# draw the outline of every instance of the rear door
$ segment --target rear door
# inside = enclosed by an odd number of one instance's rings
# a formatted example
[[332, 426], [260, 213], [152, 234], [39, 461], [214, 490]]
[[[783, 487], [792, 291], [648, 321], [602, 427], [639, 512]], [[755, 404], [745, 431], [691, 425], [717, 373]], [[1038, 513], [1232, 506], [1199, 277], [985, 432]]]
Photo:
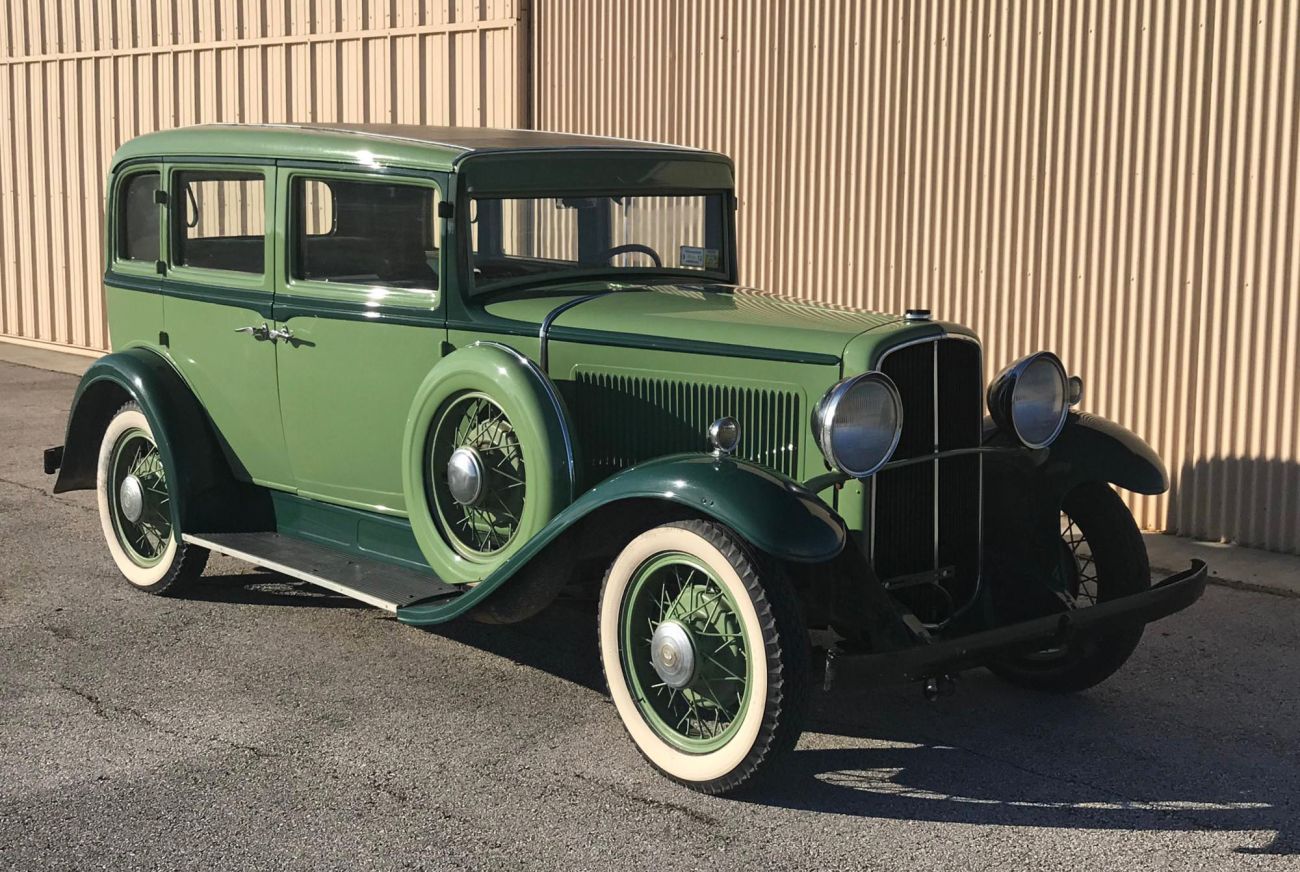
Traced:
[[275, 167], [252, 164], [174, 161], [166, 162], [168, 232], [164, 234], [165, 273], [163, 277], [165, 350], [209, 413], [240, 475], [262, 485], [292, 488], [292, 477], [285, 450], [276, 375], [275, 342], [271, 339], [273, 290], [273, 240]]
[[444, 179], [441, 175], [333, 171], [317, 167], [280, 165], [278, 187], [285, 241], [277, 270], [276, 325], [292, 337], [277, 344], [280, 397], [285, 437], [297, 487], [302, 495], [352, 507], [404, 516], [401, 452], [405, 422], [417, 388], [444, 352], [446, 321], [440, 277], [443, 273], [442, 221], [438, 213]]
[[159, 294], [161, 283], [159, 272], [162, 238], [161, 217], [163, 209], [158, 196], [162, 183], [162, 164], [157, 162], [137, 162], [118, 169], [111, 184], [109, 200], [110, 219], [107, 223], [108, 269], [104, 280], [111, 341], [114, 351], [136, 346], [156, 348], [163, 322], [163, 299]]

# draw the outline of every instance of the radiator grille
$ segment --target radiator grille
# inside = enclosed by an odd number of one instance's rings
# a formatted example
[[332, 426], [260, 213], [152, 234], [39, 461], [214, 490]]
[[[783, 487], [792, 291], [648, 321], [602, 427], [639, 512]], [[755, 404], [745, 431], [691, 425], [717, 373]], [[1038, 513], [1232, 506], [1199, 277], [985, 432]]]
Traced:
[[596, 371], [577, 370], [571, 389], [570, 401], [585, 463], [593, 482], [636, 463], [674, 452], [708, 450], [707, 430], [710, 423], [724, 416], [735, 417], [741, 426], [741, 439], [737, 455], [794, 478], [799, 474], [798, 447], [802, 428], [806, 426], [801, 410], [800, 395], [794, 391], [733, 386]]
[[[871, 491], [871, 555], [876, 572], [883, 581], [949, 566], [956, 568], [956, 577], [943, 585], [954, 606], [973, 593], [979, 574], [981, 461], [977, 455], [965, 455], [886, 470], [874, 476]], [[904, 407], [904, 426], [894, 460], [933, 455], [937, 451], [977, 447], [981, 441], [983, 376], [980, 349], [976, 342], [963, 339], [947, 338], [903, 347], [887, 353], [879, 366], [897, 384]]]

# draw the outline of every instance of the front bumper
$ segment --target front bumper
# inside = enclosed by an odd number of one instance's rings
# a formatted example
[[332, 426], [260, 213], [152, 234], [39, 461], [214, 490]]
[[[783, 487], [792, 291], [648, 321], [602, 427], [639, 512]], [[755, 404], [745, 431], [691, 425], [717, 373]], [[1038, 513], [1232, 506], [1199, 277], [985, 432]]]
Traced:
[[911, 647], [876, 653], [854, 653], [832, 652], [828, 655], [826, 685], [843, 680], [872, 684], [925, 679], [984, 664], [998, 654], [1020, 648], [1048, 648], [1066, 643], [1072, 634], [1092, 629], [1108, 629], [1152, 622], [1186, 608], [1201, 597], [1207, 581], [1206, 563], [1194, 559], [1190, 568], [1165, 579], [1144, 592], [1103, 603], [946, 640], [922, 641]]

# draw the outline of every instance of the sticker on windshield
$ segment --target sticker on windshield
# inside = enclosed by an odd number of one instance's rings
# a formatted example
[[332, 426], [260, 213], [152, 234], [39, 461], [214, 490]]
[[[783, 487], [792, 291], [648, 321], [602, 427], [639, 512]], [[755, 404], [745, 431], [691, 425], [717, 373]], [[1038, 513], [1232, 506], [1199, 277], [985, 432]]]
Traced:
[[694, 246], [682, 245], [680, 249], [680, 265], [684, 267], [691, 267], [709, 269], [717, 269], [720, 263], [719, 250]]

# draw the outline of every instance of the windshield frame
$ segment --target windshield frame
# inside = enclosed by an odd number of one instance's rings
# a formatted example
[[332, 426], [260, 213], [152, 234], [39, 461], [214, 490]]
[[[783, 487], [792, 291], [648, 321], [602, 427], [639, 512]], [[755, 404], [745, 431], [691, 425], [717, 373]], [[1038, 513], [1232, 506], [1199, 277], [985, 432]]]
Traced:
[[[467, 299], [482, 299], [506, 291], [556, 284], [604, 281], [633, 283], [678, 282], [705, 285], [736, 285], [735, 200], [734, 189], [723, 187], [661, 188], [647, 189], [634, 185], [619, 189], [603, 188], [544, 190], [515, 193], [479, 191], [463, 192], [457, 203], [456, 213], [457, 257], [464, 280], [460, 283]], [[472, 249], [471, 204], [475, 199], [518, 200], [589, 197], [598, 198], [631, 197], [706, 197], [719, 196], [721, 225], [720, 251], [722, 256], [722, 267], [717, 270], [688, 269], [677, 267], [620, 267], [600, 265], [583, 265], [579, 268], [499, 280], [480, 286], [474, 278], [474, 254]]]

